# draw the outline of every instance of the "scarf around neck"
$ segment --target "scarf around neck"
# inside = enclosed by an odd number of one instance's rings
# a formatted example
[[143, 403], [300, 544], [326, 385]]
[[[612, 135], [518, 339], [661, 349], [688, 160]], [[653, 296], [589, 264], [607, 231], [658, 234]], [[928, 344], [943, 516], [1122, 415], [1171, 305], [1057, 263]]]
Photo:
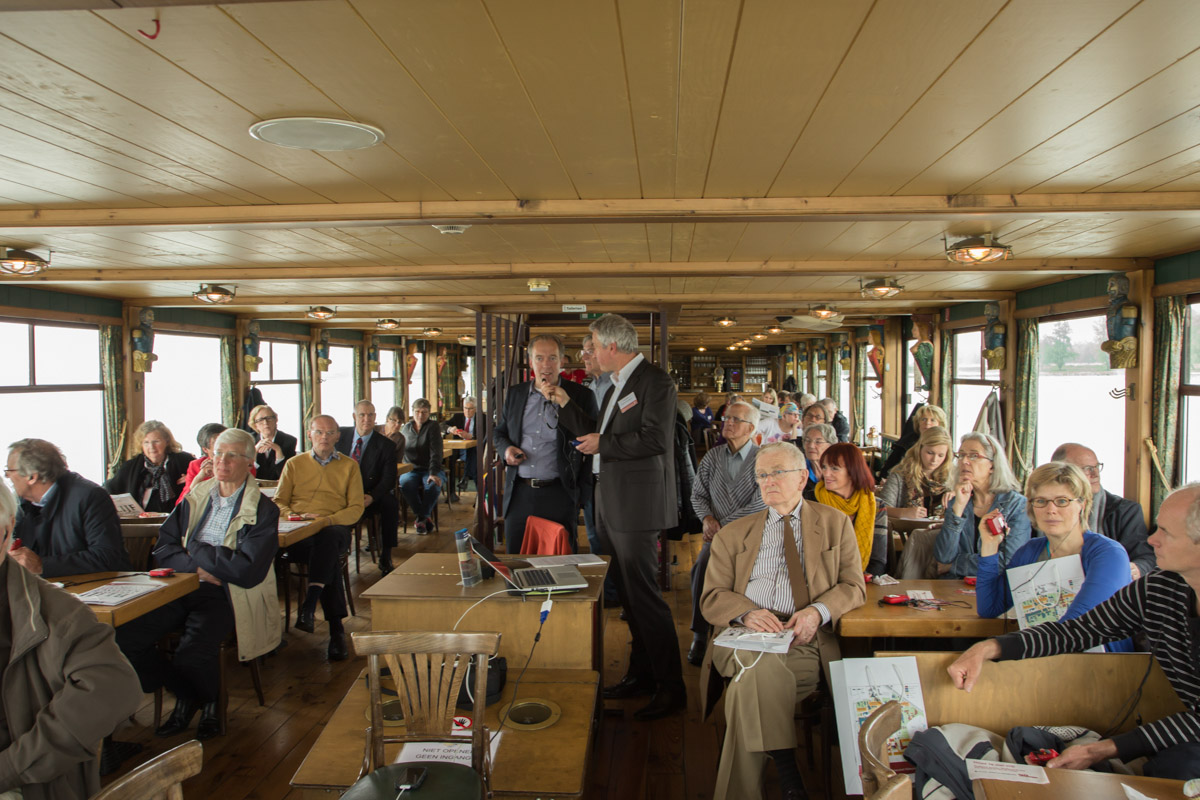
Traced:
[[876, 498], [872, 492], [861, 490], [855, 491], [849, 499], [844, 498], [827, 489], [823, 480], [814, 487], [814, 494], [818, 502], [836, 509], [848, 515], [852, 521], [862, 565], [865, 572], [872, 548], [876, 513]]
[[154, 466], [148, 460], [144, 459], [144, 467], [146, 471], [146, 476], [144, 480], [144, 488], [149, 488], [158, 495], [161, 502], [169, 509], [172, 500], [170, 479], [166, 468], [169, 459], [165, 458], [160, 466]]

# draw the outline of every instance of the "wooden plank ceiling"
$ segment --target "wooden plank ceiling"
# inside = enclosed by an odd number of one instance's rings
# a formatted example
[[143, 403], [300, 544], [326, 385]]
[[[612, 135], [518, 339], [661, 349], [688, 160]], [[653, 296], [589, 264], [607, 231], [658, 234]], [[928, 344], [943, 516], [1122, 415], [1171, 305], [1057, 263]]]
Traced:
[[[1200, 5], [1191, 0], [923, 0], [913, 3], [860, 0], [326, 0], [208, 5], [181, 0], [160, 9], [114, 8], [112, 0], [56, 0], [33, 12], [24, 0], [0, 0], [0, 245], [53, 252], [53, 269], [34, 278], [0, 279], [159, 305], [195, 305], [189, 294], [203, 281], [237, 287], [237, 303], [227, 311], [252, 318], [299, 318], [309, 304], [337, 305], [339, 327], [371, 328], [376, 317], [401, 317], [408, 333], [434, 323], [451, 333], [473, 329], [473, 311], [556, 311], [565, 301], [608, 310], [676, 309], [683, 342], [730, 338], [709, 325], [717, 313], [738, 315], [739, 333], [825, 300], [860, 318], [997, 298], [1071, 274], [1139, 268], [1152, 258], [1200, 247]], [[357, 120], [383, 128], [387, 141], [370, 149], [338, 153], [282, 149], [251, 139], [246, 128], [262, 119], [299, 114]], [[1017, 259], [991, 271], [953, 267], [944, 260], [942, 240], [989, 232], [1013, 247]], [[890, 301], [863, 301], [859, 280], [895, 277], [907, 291]], [[438, 234], [432, 221], [472, 224], [460, 237]], [[530, 294], [529, 278], [550, 278], [550, 292]]]

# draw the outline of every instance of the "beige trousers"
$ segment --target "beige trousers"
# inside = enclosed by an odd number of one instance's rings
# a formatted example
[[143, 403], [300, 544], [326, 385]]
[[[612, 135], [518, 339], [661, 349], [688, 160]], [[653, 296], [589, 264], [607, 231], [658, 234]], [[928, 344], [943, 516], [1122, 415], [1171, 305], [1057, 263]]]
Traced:
[[[817, 687], [821, 668], [818, 648], [815, 643], [799, 645], [785, 654], [763, 654], [755, 666], [744, 671], [740, 679], [730, 681], [724, 693], [727, 728], [719, 764], [713, 800], [751, 800], [762, 797], [762, 775], [768, 751], [797, 747], [794, 713], [796, 705]], [[712, 664], [724, 677], [735, 677], [740, 670], [731, 648], [715, 647]], [[748, 666], [758, 657], [759, 653], [739, 651], [741, 663]]]
[[915, 530], [907, 539], [897, 570], [896, 579], [904, 580], [934, 579], [938, 577], [937, 568], [934, 556], [934, 546], [939, 532], [938, 528]]

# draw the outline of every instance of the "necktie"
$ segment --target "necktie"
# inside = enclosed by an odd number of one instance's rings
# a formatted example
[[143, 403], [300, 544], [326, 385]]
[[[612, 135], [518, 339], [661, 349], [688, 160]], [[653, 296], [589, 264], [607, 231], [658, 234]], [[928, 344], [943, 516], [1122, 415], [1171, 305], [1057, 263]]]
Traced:
[[795, 535], [790, 515], [783, 517], [784, 528], [783, 545], [785, 561], [792, 590], [795, 606], [794, 610], [799, 611], [808, 606], [810, 601], [809, 593], [800, 559]]
[[474, 436], [473, 435], [474, 416], [468, 419], [467, 424], [467, 431], [468, 437]]
[[362, 437], [357, 437], [355, 443], [351, 456], [356, 462], [360, 462], [362, 451]]

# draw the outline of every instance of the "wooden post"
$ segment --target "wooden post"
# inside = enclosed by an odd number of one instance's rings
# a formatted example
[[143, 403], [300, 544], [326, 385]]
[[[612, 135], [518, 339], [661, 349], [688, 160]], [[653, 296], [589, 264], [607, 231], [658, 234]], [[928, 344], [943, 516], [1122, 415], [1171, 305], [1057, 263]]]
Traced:
[[124, 439], [124, 454], [116, 459], [120, 462], [134, 455], [133, 446], [134, 432], [145, 420], [145, 394], [144, 373], [133, 372], [133, 351], [131, 337], [131, 330], [138, 325], [141, 307], [126, 304], [124, 308], [122, 331], [123, 368], [125, 379], [125, 398], [127, 421], [128, 425]]
[[[251, 379], [251, 374], [246, 372], [242, 348], [243, 339], [249, 334], [250, 318], [238, 316], [236, 320], [235, 327], [235, 345], [233, 351], [233, 356], [235, 363], [235, 395], [237, 399], [235, 411], [235, 417], [239, 417], [246, 397]], [[249, 420], [238, 420], [248, 428], [252, 427]]]
[[1137, 364], [1135, 368], [1125, 370], [1126, 404], [1125, 425], [1124, 496], [1141, 504], [1147, 523], [1150, 522], [1152, 463], [1143, 441], [1152, 434], [1153, 394], [1154, 287], [1154, 270], [1146, 269], [1126, 273], [1130, 283], [1129, 301], [1139, 306], [1138, 343]]
[[[1020, 334], [1017, 318], [1015, 316], [1015, 300], [999, 301], [1000, 319], [1006, 327], [1006, 351], [1005, 366], [1000, 375], [1001, 397], [1003, 412], [1005, 442], [1009, 437], [1009, 422], [1015, 419], [1016, 407], [1016, 395], [1015, 384]], [[1036, 452], [1029, 454], [1031, 468], [1035, 465]]]
[[[312, 378], [312, 409], [309, 420], [321, 414], [321, 373], [318, 367], [317, 354], [317, 347], [320, 338], [321, 328], [313, 327], [310, 334], [310, 338], [308, 343]], [[307, 429], [302, 432], [302, 438], [307, 438]]]
[[355, 403], [362, 399], [371, 400], [372, 396], [371, 383], [371, 370], [369, 364], [369, 355], [370, 349], [373, 343], [374, 335], [369, 332], [364, 332], [362, 340], [362, 357], [361, 362], [363, 393], [363, 397], [359, 398], [353, 398]]
[[902, 372], [904, 368], [904, 344], [900, 317], [890, 317], [884, 323], [883, 343], [885, 352], [882, 397], [882, 433], [898, 438], [901, 434], [904, 418], [902, 383]]

